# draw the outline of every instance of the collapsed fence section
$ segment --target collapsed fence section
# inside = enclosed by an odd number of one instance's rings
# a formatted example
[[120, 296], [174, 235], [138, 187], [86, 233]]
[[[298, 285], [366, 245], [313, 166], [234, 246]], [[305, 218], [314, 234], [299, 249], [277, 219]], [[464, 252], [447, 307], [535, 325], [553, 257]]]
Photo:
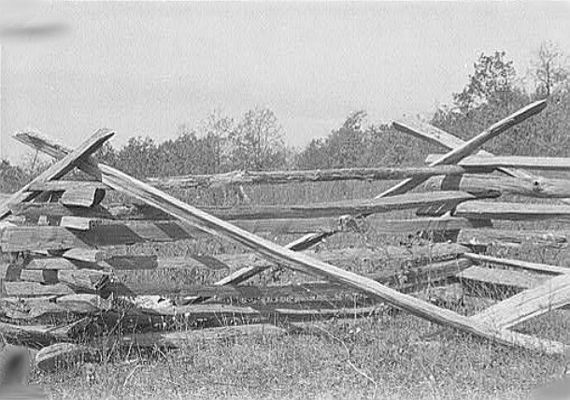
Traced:
[[[113, 133], [101, 129], [74, 151], [36, 134], [17, 134], [17, 139], [60, 160], [1, 205], [0, 246], [4, 254], [2, 290], [3, 336], [38, 346], [73, 341], [86, 333], [103, 332], [120, 321], [123, 330], [166, 330], [181, 326], [196, 328], [222, 322], [267, 324], [318, 318], [371, 315], [389, 304], [425, 319], [502, 343], [555, 353], [564, 351], [568, 345], [511, 331], [513, 325], [569, 303], [567, 268], [490, 258], [474, 253], [506, 238], [510, 246], [530, 241], [549, 246], [566, 246], [568, 232], [514, 231], [493, 229], [494, 220], [534, 220], [548, 218], [566, 224], [570, 215], [568, 205], [500, 203], [493, 199], [506, 193], [556, 199], [568, 197], [566, 181], [541, 178], [515, 168], [533, 166], [566, 169], [569, 161], [502, 157], [469, 158], [483, 143], [543, 109], [546, 103], [537, 101], [466, 142], [431, 128], [422, 133], [415, 127], [413, 133], [453, 148], [449, 153], [429, 158], [430, 167], [239, 173], [175, 178], [142, 182], [108, 166], [96, 163], [91, 156]], [[161, 188], [327, 181], [351, 179], [367, 180], [403, 178], [406, 180], [372, 199], [293, 205], [249, 205], [237, 207], [206, 207], [199, 210], [157, 189]], [[492, 285], [525, 291], [471, 318], [435, 305], [433, 301], [410, 295], [426, 287], [443, 286], [460, 281], [469, 286]], [[361, 231], [366, 224], [374, 224], [374, 230], [386, 233], [411, 232], [438, 240], [413, 249], [396, 247], [373, 249], [363, 247], [324, 251], [312, 247], [335, 233]], [[120, 253], [121, 246], [202, 238], [209, 235], [228, 238], [250, 249], [253, 253], [239, 254], [188, 253], [184, 258]], [[199, 282], [175, 281], [129, 281], [129, 271], [177, 270], [189, 271], [206, 270], [208, 278]], [[239, 285], [278, 265], [301, 273], [285, 284]], [[260, 232], [305, 234], [284, 247], [255, 234]], [[369, 217], [400, 210], [416, 210], [417, 218], [374, 220]], [[104, 197], [112, 189], [135, 198], [128, 204], [105, 204]], [[67, 323], [56, 330], [33, 324], [47, 317], [68, 317]], [[67, 173], [77, 167], [89, 175], [92, 181], [63, 180]], [[130, 341], [168, 343], [167, 334], [131, 337]], [[478, 267], [479, 262], [525, 270], [525, 272]], [[441, 191], [406, 193], [427, 181], [427, 187]], [[62, 354], [48, 349], [40, 357], [43, 363]], [[524, 311], [512, 313], [517, 301], [525, 303]], [[79, 348], [66, 346], [59, 350], [82, 353]], [[394, 124], [409, 133], [410, 125]], [[359, 263], [356, 274], [349, 265]], [[493, 170], [510, 176], [492, 175]], [[550, 295], [555, 301], [545, 305]]]

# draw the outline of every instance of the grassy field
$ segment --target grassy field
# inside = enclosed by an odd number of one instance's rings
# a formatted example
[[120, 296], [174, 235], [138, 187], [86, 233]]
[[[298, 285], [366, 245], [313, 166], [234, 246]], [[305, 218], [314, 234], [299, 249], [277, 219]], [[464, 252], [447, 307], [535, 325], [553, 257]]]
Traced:
[[[335, 398], [398, 399], [527, 399], [532, 389], [558, 377], [569, 359], [500, 346], [429, 323], [391, 308], [383, 314], [364, 319], [319, 321], [300, 334], [292, 334], [281, 337], [247, 337], [227, 341], [194, 343], [187, 348], [166, 353], [159, 351], [149, 354], [113, 354], [104, 363], [48, 374], [35, 373], [34, 382], [43, 386], [53, 399], [228, 399], [235, 398], [258, 399], [331, 399]], [[248, 191], [254, 203], [276, 204], [372, 197], [391, 183], [345, 183], [280, 186]], [[129, 252], [165, 255], [184, 255], [190, 252], [242, 252], [243, 248], [221, 240], [189, 241], [169, 245], [158, 244], [133, 247]], [[570, 312], [556, 311], [516, 327], [518, 331], [569, 342]], [[421, 240], [413, 237], [388, 237], [374, 234], [373, 228], [363, 234], [347, 234], [329, 239], [321, 247], [328, 249], [365, 245], [380, 248], [389, 244], [409, 243], [420, 244]], [[569, 266], [570, 252], [566, 249], [525, 248], [490, 248], [490, 253], [527, 260]], [[196, 192], [175, 193], [181, 198], [195, 204], [232, 204], [238, 200], [226, 193], [215, 191], [207, 194]], [[490, 302], [467, 296], [464, 302], [456, 306], [457, 311], [469, 315]], [[508, 229], [556, 229], [562, 226], [542, 222], [507, 224]], [[284, 236], [267, 236], [279, 243], [284, 244], [296, 238]], [[161, 279], [161, 277], [141, 274], [137, 279]], [[184, 279], [182, 275], [174, 277], [163, 273], [162, 279]], [[274, 275], [267, 275], [265, 281], [278, 279]], [[285, 273], [279, 279], [288, 279]], [[381, 223], [382, 216], [374, 222]]]

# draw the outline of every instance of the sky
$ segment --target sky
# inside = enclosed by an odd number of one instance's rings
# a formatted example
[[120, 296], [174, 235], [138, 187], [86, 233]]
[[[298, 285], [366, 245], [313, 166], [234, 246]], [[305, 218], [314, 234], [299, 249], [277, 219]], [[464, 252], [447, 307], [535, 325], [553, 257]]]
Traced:
[[[102, 2], [45, 2], [33, 12], [0, 17], [1, 67], [1, 98], [0, 157], [18, 163], [27, 149], [9, 137], [17, 131], [33, 128], [74, 147], [98, 128], [107, 127], [117, 132], [111, 143], [120, 147], [131, 136], [150, 136], [158, 142], [175, 137], [180, 124], [196, 126], [214, 110], [237, 117], [255, 107], [268, 107], [274, 111], [284, 129], [286, 144], [300, 146], [337, 128], [351, 111], [366, 110], [372, 123], [387, 122], [405, 115], [430, 115], [439, 104], [450, 102], [452, 93], [462, 90], [479, 54], [505, 50], [519, 72], [524, 74], [540, 43], [546, 39], [555, 42], [570, 55], [570, 2], [452, 2], [292, 3]], [[0, 6], [9, 4], [11, 0], [0, 0]]]

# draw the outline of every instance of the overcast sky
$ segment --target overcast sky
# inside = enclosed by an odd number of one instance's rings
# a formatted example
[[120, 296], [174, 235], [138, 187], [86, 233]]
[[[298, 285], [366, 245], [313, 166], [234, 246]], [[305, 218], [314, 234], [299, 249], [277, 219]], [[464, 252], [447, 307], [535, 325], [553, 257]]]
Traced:
[[325, 136], [342, 122], [349, 112], [360, 109], [368, 110], [371, 122], [387, 122], [404, 114], [430, 114], [438, 104], [450, 101], [452, 92], [460, 91], [466, 82], [474, 61], [480, 53], [506, 49], [520, 73], [526, 72], [531, 58], [542, 40], [553, 40], [570, 55], [570, 2], [394, 3], [169, 3], [57, 2], [33, 17], [26, 26], [45, 25], [45, 30], [17, 41], [4, 38], [1, 69], [2, 118], [0, 156], [16, 162], [26, 149], [9, 138], [16, 130], [32, 127], [74, 146], [100, 126], [117, 130], [113, 144], [120, 145], [133, 135], [151, 136], [158, 141], [174, 137], [180, 124], [196, 125], [214, 109], [236, 116], [256, 106], [269, 107], [275, 112], [284, 128], [287, 144], [302, 145], [316, 137]]

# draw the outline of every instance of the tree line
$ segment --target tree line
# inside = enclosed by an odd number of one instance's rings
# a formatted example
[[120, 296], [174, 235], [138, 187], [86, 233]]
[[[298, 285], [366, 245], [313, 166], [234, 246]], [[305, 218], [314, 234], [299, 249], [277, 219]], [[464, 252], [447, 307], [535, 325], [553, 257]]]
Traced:
[[[368, 123], [365, 111], [356, 111], [347, 116], [343, 124], [324, 138], [314, 139], [302, 149], [294, 149], [285, 145], [283, 129], [273, 111], [265, 108], [256, 108], [237, 118], [213, 112], [197, 127], [179, 126], [176, 138], [159, 143], [148, 137], [133, 137], [119, 149], [107, 143], [97, 154], [98, 160], [139, 178], [192, 174], [208, 174], [239, 170], [316, 169], [396, 165], [420, 165], [428, 153], [442, 150], [396, 131], [390, 125]], [[526, 73], [519, 73], [504, 51], [480, 55], [473, 65], [473, 70], [465, 87], [453, 95], [452, 105], [440, 106], [428, 122], [463, 139], [468, 139], [498, 120], [537, 99], [548, 98], [549, 106], [540, 114], [506, 132], [486, 145], [486, 149], [504, 155], [570, 156], [570, 80], [567, 60], [556, 44], [544, 42], [537, 51], [531, 67]], [[0, 161], [0, 192], [13, 192], [46, 166], [34, 157], [22, 165], [13, 165], [6, 161]]]

